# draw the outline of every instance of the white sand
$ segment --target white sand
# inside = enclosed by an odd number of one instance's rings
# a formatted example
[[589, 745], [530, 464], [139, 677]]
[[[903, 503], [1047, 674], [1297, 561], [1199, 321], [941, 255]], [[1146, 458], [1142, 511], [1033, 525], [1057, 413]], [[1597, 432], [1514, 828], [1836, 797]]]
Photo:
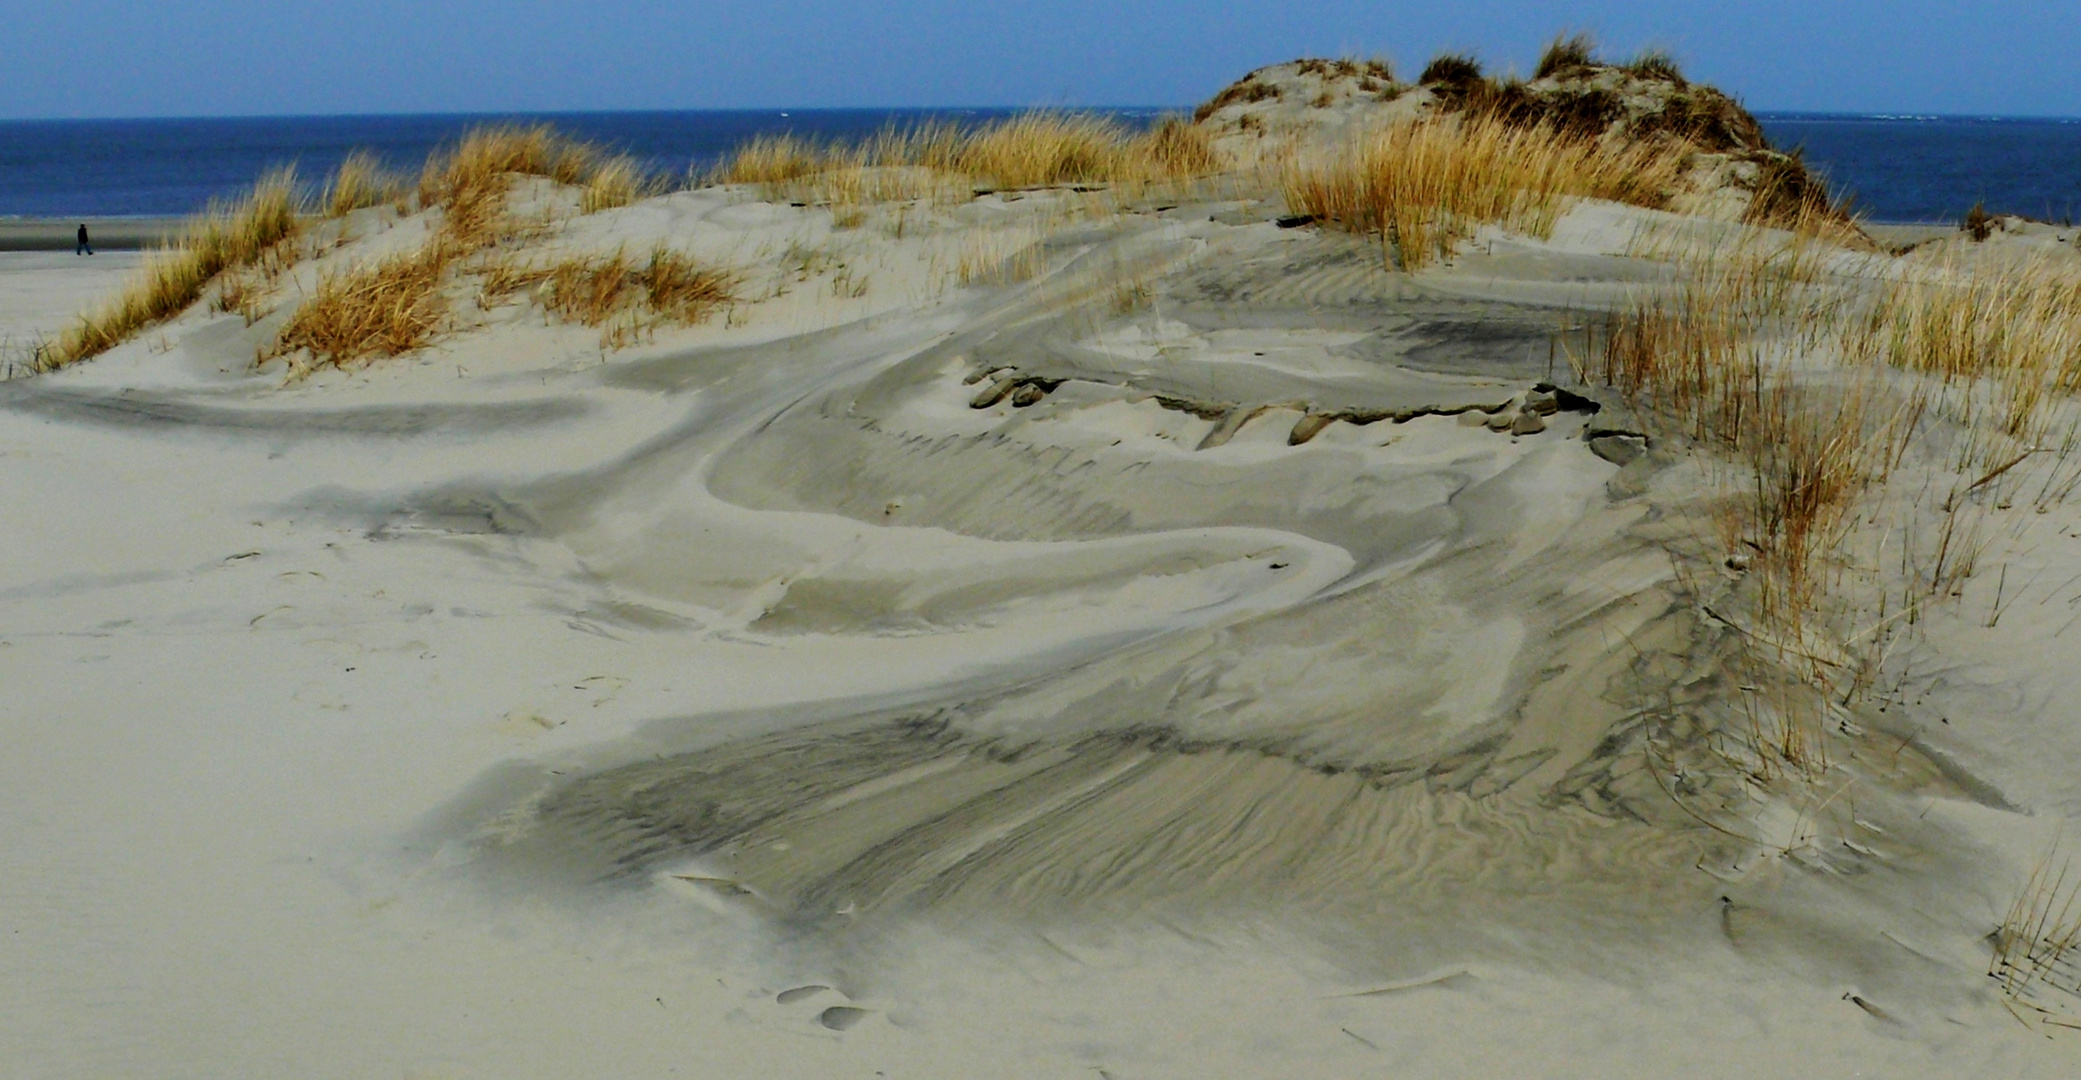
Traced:
[[[1064, 222], [1060, 196], [978, 200], [894, 239], [885, 221], [833, 232], [827, 214], [709, 189], [571, 221], [553, 242], [584, 251], [659, 239], [750, 269], [811, 249], [781, 295], [622, 352], [511, 304], [423, 355], [291, 384], [249, 359], [271, 326], [199, 312], [77, 369], [0, 388], [0, 1055], [7, 1076], [1757, 1076], [2071, 1076], [2081, 1041], [2021, 1025], [1987, 986], [1985, 937], [2063, 818], [2081, 811], [2070, 623], [2081, 513], [2064, 504], [2026, 521], [2030, 594], [1989, 631], [1975, 590], [1929, 629], [1921, 695], [1846, 754], [1858, 831], [1798, 840], [1812, 813], [1758, 796], [1753, 845], [1705, 828], [1663, 789], [1632, 692], [1713, 656], [1663, 554], [1702, 489], [1688, 466], [1617, 468], [1576, 437], [1591, 419], [1565, 411], [1523, 438], [1423, 412], [1500, 405], [1548, 374], [1550, 329], [1643, 270], [1625, 254], [1638, 214], [1586, 206], [1547, 243], [1508, 237], [1418, 280], [1385, 274], [1366, 243], [1217, 218], [1234, 204]], [[978, 229], [1051, 229], [1050, 275], [1023, 286], [960, 288], [952, 268]], [[7, 326], [52, 327], [93, 283], [57, 258], [7, 268]], [[993, 369], [1056, 384], [1038, 403], [971, 408]], [[363, 239], [301, 275], [418, 235], [364, 211]], [[1125, 267], [1154, 285], [1147, 307], [1110, 306]], [[1309, 412], [1340, 416], [1300, 446], [1288, 436]], [[1952, 775], [1900, 748], [1916, 731]]]

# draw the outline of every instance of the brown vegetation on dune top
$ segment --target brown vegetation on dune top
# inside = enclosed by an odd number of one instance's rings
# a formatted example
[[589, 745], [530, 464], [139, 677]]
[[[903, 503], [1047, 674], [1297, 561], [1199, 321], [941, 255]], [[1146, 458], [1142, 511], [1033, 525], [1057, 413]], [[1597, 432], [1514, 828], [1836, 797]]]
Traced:
[[1643, 144], [1616, 149], [1544, 126], [1521, 127], [1491, 115], [1474, 113], [1394, 126], [1359, 139], [1327, 158], [1289, 162], [1281, 179], [1290, 209], [1346, 230], [1379, 235], [1400, 267], [1413, 270], [1450, 253], [1451, 244], [1480, 224], [1493, 223], [1541, 236], [1550, 231], [1566, 197], [1594, 197], [1648, 206], [1660, 206], [1681, 174], [1689, 149], [1679, 144]]
[[1467, 54], [1445, 53], [1434, 57], [1420, 73], [1417, 84], [1437, 89], [1442, 88], [1457, 88], [1471, 85], [1484, 79], [1482, 67], [1477, 59]]
[[1633, 60], [1624, 65], [1625, 70], [1639, 78], [1661, 80], [1672, 84], [1679, 88], [1687, 87], [1688, 83], [1674, 57], [1666, 51], [1650, 48], [1642, 52]]
[[1556, 38], [1545, 50], [1531, 82], [1485, 77], [1478, 63], [1468, 56], [1449, 54], [1433, 59], [1421, 78], [1443, 111], [1492, 115], [1520, 127], [1546, 127], [1571, 134], [1625, 143], [1658, 140], [1684, 142], [1700, 153], [1725, 155], [1742, 164], [1751, 195], [1745, 221], [1778, 228], [1816, 227], [1839, 242], [1852, 242], [1861, 234], [1855, 222], [1796, 152], [1786, 153], [1772, 148], [1759, 123], [1737, 101], [1716, 89], [1688, 82], [1671, 56], [1651, 49], [1625, 64], [1602, 62], [1587, 34]]
[[[1614, 135], [1627, 140], [1670, 138], [1684, 141], [1707, 153], [1752, 154], [1768, 151], [1768, 143], [1758, 123], [1730, 97], [1713, 88], [1688, 84], [1669, 57], [1650, 53], [1627, 65], [1608, 64], [1594, 58], [1588, 40], [1579, 36], [1549, 48], [1561, 51], [1542, 60], [1542, 70], [1552, 69], [1531, 82], [1481, 77], [1478, 66], [1461, 57], [1444, 57], [1432, 64], [1441, 71], [1431, 86], [1442, 108], [1448, 111], [1488, 112], [1524, 126], [1543, 124], [1595, 138]], [[1625, 81], [1600, 77], [1616, 71], [1634, 80], [1662, 83], [1667, 90], [1653, 97], [1630, 102]]]
[[1215, 171], [1221, 164], [1205, 131], [1172, 117], [1141, 133], [1132, 133], [1111, 119], [1085, 114], [1036, 111], [974, 128], [934, 122], [903, 129], [889, 128], [863, 143], [819, 144], [793, 136], [758, 137], [744, 144], [709, 174], [711, 182], [760, 185], [766, 196], [852, 207], [866, 201], [900, 200], [944, 193], [950, 180], [965, 186], [1024, 188], [1083, 183], [1129, 183], [1187, 178]]
[[603, 159], [586, 179], [581, 192], [580, 211], [588, 214], [629, 205], [651, 195], [661, 193], [665, 187], [664, 179], [647, 171], [633, 158], [623, 154]]
[[1590, 70], [1596, 63], [1594, 56], [1595, 43], [1587, 33], [1557, 35], [1544, 49], [1535, 68], [1534, 79], [1571, 75]]
[[357, 150], [348, 154], [321, 195], [320, 202], [328, 216], [341, 217], [358, 209], [394, 202], [406, 188], [404, 179], [386, 171], [378, 159], [369, 151]]
[[[516, 233], [505, 208], [514, 176], [537, 176], [580, 188], [581, 213], [621, 206], [659, 189], [659, 183], [628, 156], [609, 156], [592, 145], [563, 136], [546, 126], [496, 126], [469, 131], [451, 150], [430, 157], [419, 179], [418, 194], [424, 205], [441, 210], [440, 226], [416, 249], [322, 276], [316, 289], [286, 323], [267, 355], [277, 357], [308, 353], [314, 363], [338, 366], [366, 359], [396, 356], [424, 347], [441, 331], [449, 312], [448, 287], [457, 275], [477, 271], [480, 255]], [[675, 316], [690, 310], [701, 285], [683, 263], [654, 257], [647, 279], [659, 282], [652, 290]]]
[[[488, 127], [470, 132], [451, 151], [431, 156], [416, 185], [421, 204], [443, 211], [438, 237], [409, 260], [328, 276], [315, 299], [325, 302], [291, 338], [328, 344], [315, 352], [334, 361], [377, 353], [358, 344], [356, 327], [393, 327], [368, 340], [394, 343], [412, 337], [401, 328], [428, 326], [429, 296], [418, 296], [400, 306], [399, 297], [430, 278], [423, 269], [443, 266], [496, 242], [507, 229], [504, 212], [507, 189], [514, 174], [541, 176], [578, 186], [584, 213], [621, 205], [662, 189], [636, 162], [539, 127]], [[291, 169], [277, 170], [263, 177], [246, 197], [230, 205], [215, 205], [188, 223], [171, 246], [153, 252], [116, 297], [83, 315], [55, 339], [37, 347], [32, 368], [49, 371], [100, 354], [151, 326], [181, 314], [218, 282], [215, 309], [239, 312], [252, 322], [276, 279], [306, 253], [292, 243], [302, 230], [301, 217], [309, 208], [333, 217], [405, 198], [407, 183], [384, 170], [372, 153], [351, 153], [307, 207]], [[360, 302], [377, 307], [351, 316], [347, 309]]]
[[1275, 84], [1259, 78], [1255, 72], [1225, 88], [1195, 109], [1192, 120], [1196, 123], [1203, 121], [1220, 109], [1236, 102], [1252, 103], [1278, 98], [1281, 92]]

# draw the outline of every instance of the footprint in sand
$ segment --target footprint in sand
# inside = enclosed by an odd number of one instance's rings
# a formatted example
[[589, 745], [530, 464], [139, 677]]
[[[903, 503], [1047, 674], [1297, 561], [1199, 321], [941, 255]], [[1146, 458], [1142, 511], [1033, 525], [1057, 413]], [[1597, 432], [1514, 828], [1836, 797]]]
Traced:
[[776, 995], [776, 1002], [781, 1005], [790, 1005], [830, 989], [827, 985], [811, 984], [792, 988], [782, 991]]
[[868, 1014], [866, 1010], [848, 1006], [831, 1006], [819, 1013], [818, 1022], [828, 1029], [836, 1031], [845, 1031], [856, 1024]]

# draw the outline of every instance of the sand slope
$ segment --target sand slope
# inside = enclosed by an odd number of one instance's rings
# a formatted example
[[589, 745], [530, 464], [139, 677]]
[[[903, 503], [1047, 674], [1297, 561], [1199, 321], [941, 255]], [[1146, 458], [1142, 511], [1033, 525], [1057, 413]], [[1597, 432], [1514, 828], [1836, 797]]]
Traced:
[[[834, 229], [828, 212], [710, 188], [565, 221], [551, 242], [576, 250], [658, 239], [771, 276], [731, 317], [615, 351], [518, 303], [492, 307], [422, 356], [293, 382], [249, 359], [272, 326], [199, 310], [86, 366], [0, 385], [0, 861], [0, 1031], [10, 1075], [315, 1076], [808, 1075], [867, 1076], [2066, 1075], [2081, 1043], [2024, 1029], [1987, 984], [1983, 941], [2076, 796], [2067, 666], [2044, 650], [2050, 615], [1932, 629], [1919, 704], [1839, 733], [1851, 797], [1801, 805], [1730, 780], [1712, 754], [1740, 688], [1737, 631], [1686, 600], [1671, 559], [1712, 490], [1685, 455], [1644, 445], [1622, 407], [1534, 389], [1570, 379], [1554, 333], [1662, 272], [1626, 252], [1647, 212], [1584, 205], [1547, 241], [1492, 235], [1433, 273], [1389, 274], [1369, 243], [1274, 224], [1275, 207], [1208, 194], [1092, 214], [1065, 192], [979, 198], [922, 227]], [[1043, 236], [1044, 274], [963, 286], [949, 266], [984, 235], [1008, 253]], [[377, 209], [305, 274], [415, 235]], [[2076, 518], [2065, 506], [2037, 519], [2047, 612]], [[8, 316], [45, 324], [71, 297], [49, 276], [44, 309]]]

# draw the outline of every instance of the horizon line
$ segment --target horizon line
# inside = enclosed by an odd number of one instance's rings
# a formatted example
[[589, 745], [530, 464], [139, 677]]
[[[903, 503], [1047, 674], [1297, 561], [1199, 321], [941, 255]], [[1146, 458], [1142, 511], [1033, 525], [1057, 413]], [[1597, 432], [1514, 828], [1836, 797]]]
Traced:
[[[311, 113], [250, 113], [108, 116], [36, 117], [0, 117], [0, 124], [124, 123], [196, 121], [262, 121], [427, 118], [525, 117], [726, 114], [787, 116], [794, 113], [997, 112], [1190, 112], [1197, 105], [1095, 104], [1073, 106], [1051, 105], [967, 105], [786, 106], [713, 108], [513, 109], [426, 111]], [[1967, 112], [1950, 113], [1909, 110], [1863, 111], [1757, 108], [1749, 111], [1758, 118], [1841, 120], [1947, 121], [2081, 123], [2081, 115]]]

